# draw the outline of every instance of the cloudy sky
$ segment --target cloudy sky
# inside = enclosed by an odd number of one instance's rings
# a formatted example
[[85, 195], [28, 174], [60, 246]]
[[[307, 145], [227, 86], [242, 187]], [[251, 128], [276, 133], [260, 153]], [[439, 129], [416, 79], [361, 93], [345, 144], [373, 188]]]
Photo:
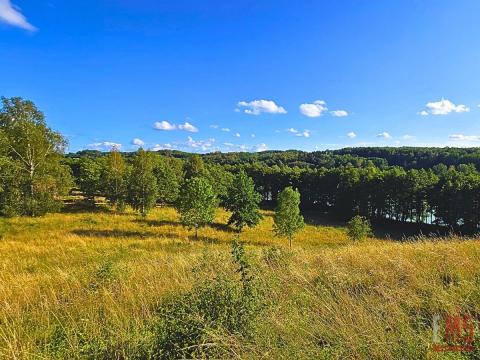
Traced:
[[190, 151], [261, 151], [267, 149], [331, 149], [349, 146], [401, 145], [442, 146], [480, 146], [480, 4], [478, 0], [435, 1], [405, 0], [374, 1], [284, 0], [189, 0], [164, 1], [144, 0], [85, 0], [81, 2], [50, 0], [0, 0], [0, 96], [19, 96], [33, 100], [46, 114], [48, 123], [68, 137], [71, 151], [120, 147], [124, 150], [169, 148]]

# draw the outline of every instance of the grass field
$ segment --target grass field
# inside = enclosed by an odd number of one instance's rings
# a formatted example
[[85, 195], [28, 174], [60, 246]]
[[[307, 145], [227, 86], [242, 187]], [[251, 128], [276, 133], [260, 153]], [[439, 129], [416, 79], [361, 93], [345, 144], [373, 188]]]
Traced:
[[[53, 214], [40, 218], [0, 219], [0, 358], [25, 359], [117, 359], [168, 357], [154, 352], [163, 302], [176, 294], [191, 293], [201, 282], [221, 275], [238, 282], [238, 274], [232, 269], [231, 242], [235, 235], [225, 224], [229, 215], [219, 209], [214, 226], [202, 229], [195, 240], [192, 233], [179, 225], [175, 211], [170, 208], [157, 208], [145, 220], [132, 213], [118, 214], [107, 211]], [[259, 227], [247, 230], [240, 235], [252, 273], [261, 294], [261, 305], [248, 336], [212, 325], [203, 333], [204, 347], [191, 356], [213, 355], [224, 358], [298, 359], [302, 358], [367, 359], [480, 358], [480, 352], [438, 353], [432, 351], [432, 320], [435, 314], [469, 314], [478, 320], [480, 316], [480, 245], [477, 240], [439, 239], [402, 243], [373, 238], [354, 245], [349, 241], [342, 227], [308, 225], [294, 241], [292, 250], [288, 249], [287, 240], [272, 237], [272, 213], [264, 212], [265, 217]], [[219, 294], [232, 294], [228, 289]]]

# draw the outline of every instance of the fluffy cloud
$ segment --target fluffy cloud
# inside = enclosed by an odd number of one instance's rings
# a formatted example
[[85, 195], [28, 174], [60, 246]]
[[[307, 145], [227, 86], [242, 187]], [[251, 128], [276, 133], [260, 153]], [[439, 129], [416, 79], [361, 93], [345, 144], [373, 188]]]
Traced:
[[240, 101], [237, 105], [238, 106], [237, 111], [241, 111], [241, 108], [243, 108], [244, 113], [252, 115], [260, 115], [261, 113], [280, 114], [284, 114], [288, 112], [281, 106], [277, 105], [274, 101], [268, 100], [255, 100], [248, 102], [244, 101]]
[[337, 117], [345, 117], [349, 115], [347, 111], [343, 110], [335, 110], [330, 112], [332, 116]]
[[469, 112], [470, 108], [465, 105], [461, 104], [456, 105], [449, 100], [443, 98], [439, 101], [435, 102], [430, 102], [426, 104], [426, 109], [419, 112], [418, 114], [423, 116], [432, 115], [446, 115], [453, 112], [460, 113], [465, 112]]
[[186, 122], [183, 124], [178, 126], [179, 129], [182, 130], [189, 132], [193, 132], [195, 133], [199, 131], [195, 126], [187, 122]]
[[393, 137], [387, 132], [383, 132], [376, 135], [378, 136], [376, 137], [386, 139], [390, 139]]
[[470, 135], [456, 134], [452, 134], [454, 135], [449, 135], [449, 139], [451, 140], [458, 141], [480, 141], [480, 136], [476, 135]]
[[101, 151], [110, 150], [114, 148], [119, 149], [122, 147], [122, 144], [109, 141], [106, 141], [102, 142], [98, 142], [90, 144], [87, 145], [87, 148], [90, 149], [99, 150]]
[[228, 128], [222, 128], [221, 131], [225, 132], [229, 132], [232, 131]]
[[347, 135], [348, 138], [353, 139], [357, 137], [357, 134], [356, 133], [352, 131], [353, 132], [349, 132]]
[[237, 137], [241, 137], [240, 133], [237, 132], [237, 134], [236, 132], [234, 136]]
[[256, 145], [255, 150], [258, 152], [260, 152], [268, 150], [268, 146], [264, 143], [263, 143]]
[[12, 26], [18, 27], [30, 31], [36, 31], [37, 29], [27, 21], [26, 17], [21, 13], [19, 8], [11, 4], [10, 0], [0, 0], [0, 21]]
[[310, 130], [305, 130], [302, 132], [300, 132], [295, 135], [299, 137], [304, 137], [309, 138], [311, 134]]
[[168, 143], [164, 144], [156, 144], [153, 148], [152, 146], [151, 150], [154, 151], [166, 150], [171, 149], [175, 147]]
[[207, 140], [200, 140], [196, 141], [191, 137], [189, 135], [188, 140], [186, 145], [191, 148], [199, 150], [206, 151], [210, 149], [214, 145], [215, 141], [215, 139], [211, 138]]
[[167, 121], [162, 121], [160, 122], [155, 122], [154, 125], [154, 129], [159, 130], [167, 131], [171, 131], [176, 129], [176, 125], [172, 124]]
[[200, 130], [193, 125], [188, 122], [186, 122], [183, 124], [178, 125], [172, 124], [167, 121], [162, 121], [160, 122], [155, 122], [153, 127], [157, 130], [170, 131], [178, 129], [181, 130], [191, 132], [197, 132]]
[[134, 138], [131, 142], [132, 145], [140, 146], [140, 147], [145, 145], [145, 142], [142, 140], [138, 138]]
[[299, 132], [297, 129], [293, 128], [290, 128], [285, 131], [295, 134]]
[[324, 112], [328, 111], [328, 109], [326, 105], [326, 102], [322, 100], [317, 100], [312, 103], [307, 103], [301, 104], [299, 108], [301, 113], [306, 116], [309, 117], [317, 117], [321, 116]]

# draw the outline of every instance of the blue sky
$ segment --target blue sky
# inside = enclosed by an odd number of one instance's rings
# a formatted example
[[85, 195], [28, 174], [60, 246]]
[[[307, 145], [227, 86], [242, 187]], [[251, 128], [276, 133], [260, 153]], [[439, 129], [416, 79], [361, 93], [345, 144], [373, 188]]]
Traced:
[[265, 0], [214, 1], [86, 0], [81, 2], [48, 0], [0, 0], [0, 96], [19, 96], [33, 100], [46, 114], [49, 125], [68, 137], [71, 152], [87, 148], [107, 149], [113, 144], [121, 144], [122, 150], [135, 150], [140, 144], [147, 148], [170, 148], [197, 152], [278, 149], [331, 149], [349, 146], [403, 145], [436, 146], [477, 146], [480, 142], [480, 2], [476, 0], [309, 1]]

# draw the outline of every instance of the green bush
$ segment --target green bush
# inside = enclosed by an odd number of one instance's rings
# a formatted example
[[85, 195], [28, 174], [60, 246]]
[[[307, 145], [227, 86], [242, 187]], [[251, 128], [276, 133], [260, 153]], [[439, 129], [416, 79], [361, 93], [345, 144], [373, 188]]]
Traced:
[[373, 235], [373, 234], [369, 220], [362, 216], [357, 215], [350, 220], [347, 224], [347, 236], [354, 241], [359, 241], [365, 238]]
[[234, 240], [232, 254], [237, 273], [241, 276], [222, 274], [195, 284], [191, 290], [182, 294], [174, 294], [163, 301], [158, 310], [158, 320], [155, 325], [153, 351], [152, 357], [156, 359], [197, 358], [226, 355], [227, 347], [223, 347], [219, 339], [226, 337], [239, 337], [248, 339], [252, 336], [254, 329], [254, 323], [262, 306], [261, 296], [250, 269], [250, 265], [245, 256], [244, 247]]

